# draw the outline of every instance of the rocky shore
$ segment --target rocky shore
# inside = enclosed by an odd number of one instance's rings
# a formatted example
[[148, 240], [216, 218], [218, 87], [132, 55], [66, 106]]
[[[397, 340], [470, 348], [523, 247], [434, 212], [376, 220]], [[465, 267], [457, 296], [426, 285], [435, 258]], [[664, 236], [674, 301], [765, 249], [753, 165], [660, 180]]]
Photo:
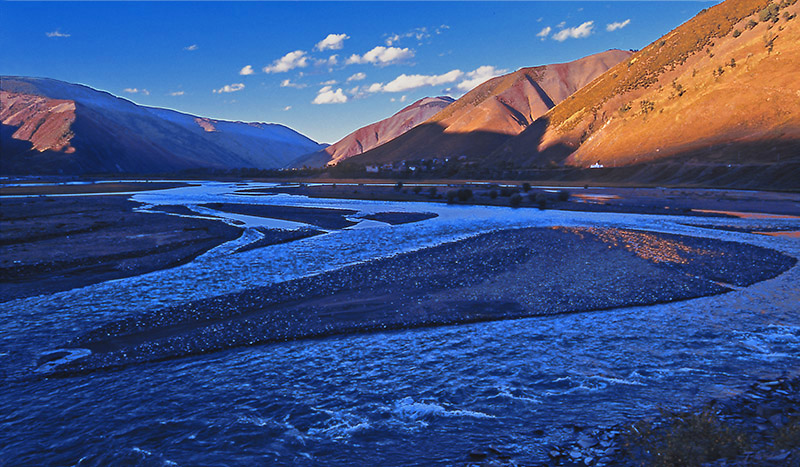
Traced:
[[713, 400], [704, 406], [674, 413], [663, 412], [650, 419], [605, 428], [585, 429], [577, 426], [574, 442], [548, 449], [550, 460], [546, 465], [595, 466], [627, 466], [631, 465], [664, 466], [800, 466], [800, 378], [785, 378], [773, 379], [763, 378], [753, 383], [742, 394], [727, 400]]
[[342, 334], [578, 312], [659, 303], [721, 293], [730, 290], [726, 284], [743, 286], [778, 275], [793, 265], [795, 260], [778, 252], [749, 245], [691, 237], [616, 229], [527, 228], [494, 232], [456, 242], [360, 264], [309, 277], [193, 302], [167, 309], [152, 310], [132, 318], [114, 322], [75, 337], [62, 347], [89, 350], [91, 355], [56, 367], [53, 374], [68, 374], [206, 352], [238, 346]]

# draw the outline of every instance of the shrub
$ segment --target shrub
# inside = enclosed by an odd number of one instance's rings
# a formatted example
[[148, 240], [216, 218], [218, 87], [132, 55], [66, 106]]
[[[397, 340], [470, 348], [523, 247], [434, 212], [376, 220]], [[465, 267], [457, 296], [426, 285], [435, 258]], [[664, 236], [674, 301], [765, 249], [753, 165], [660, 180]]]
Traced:
[[736, 63], [735, 58], [731, 58], [729, 65], [729, 67], [734, 68], [736, 67]]
[[661, 425], [657, 426], [647, 422], [640, 422], [632, 426], [624, 441], [628, 454], [637, 457], [642, 456], [647, 458], [647, 465], [659, 466], [698, 465], [719, 459], [735, 457], [747, 450], [750, 444], [742, 432], [722, 420], [708, 408], [699, 413], [690, 413], [678, 414], [661, 412], [666, 421]]
[[570, 197], [570, 192], [567, 190], [560, 190], [558, 193], [558, 200], [564, 202], [568, 201]]
[[522, 185], [522, 190], [527, 193], [528, 192], [530, 191], [531, 187], [530, 183], [526, 182], [525, 181]]
[[435, 187], [430, 187], [428, 190], [429, 193], [431, 197], [435, 197], [437, 194], [437, 188]]
[[512, 189], [508, 187], [502, 187], [500, 191], [500, 195], [504, 197], [508, 197], [513, 195], [513, 194], [517, 192], [517, 190]]
[[741, 31], [737, 29], [736, 28], [733, 32], [733, 36], [734, 38], [738, 38], [741, 34]]
[[755, 21], [751, 19], [745, 24], [745, 28], [748, 29], [752, 29], [759, 24]]
[[470, 200], [473, 196], [473, 193], [471, 189], [465, 188], [463, 188], [458, 190], [457, 195], [459, 200], [463, 202]]
[[519, 207], [522, 201], [522, 196], [518, 193], [514, 193], [514, 194], [510, 196], [509, 203], [511, 207]]
[[540, 210], [542, 210], [546, 209], [547, 203], [547, 195], [544, 193], [538, 193], [535, 198], [535, 201], [538, 206]]
[[412, 190], [415, 194], [419, 194], [422, 190], [422, 187], [418, 186], [414, 186]]
[[490, 190], [488, 194], [491, 199], [495, 199], [498, 197], [498, 193], [497, 190], [493, 189], [491, 190]]
[[450, 203], [454, 203], [455, 201], [458, 197], [458, 190], [448, 190], [446, 194], [447, 202]]
[[759, 20], [762, 22], [772, 21], [773, 22], [777, 22], [779, 18], [779, 6], [773, 3], [771, 3], [759, 12]]
[[394, 186], [395, 191], [400, 191], [403, 187], [403, 182], [398, 181], [395, 185], [395, 188]]

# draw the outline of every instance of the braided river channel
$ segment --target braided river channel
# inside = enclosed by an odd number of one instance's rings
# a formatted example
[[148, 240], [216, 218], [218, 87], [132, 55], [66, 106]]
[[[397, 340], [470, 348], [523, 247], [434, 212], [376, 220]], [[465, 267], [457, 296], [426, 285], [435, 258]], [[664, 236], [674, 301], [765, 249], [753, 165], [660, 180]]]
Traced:
[[[232, 465], [353, 465], [357, 466], [464, 465], [473, 449], [493, 446], [523, 466], [546, 460], [549, 446], [571, 439], [575, 427], [603, 427], [655, 414], [659, 407], [677, 408], [737, 394], [758, 378], [796, 375], [800, 369], [800, 266], [795, 265], [778, 276], [724, 293], [669, 303], [548, 316], [384, 331], [240, 346], [219, 351], [51, 378], [36, 366], [41, 354], [103, 324], [157, 309], [306, 276], [505, 229], [525, 227], [605, 227], [660, 232], [750, 244], [800, 258], [800, 241], [796, 238], [704, 228], [689, 224], [759, 224], [800, 229], [798, 219], [745, 219], [597, 213], [420, 203], [317, 199], [285, 194], [259, 196], [242, 191], [269, 184], [206, 182], [196, 186], [129, 194], [145, 210], [158, 211], [158, 205], [184, 205], [201, 215], [214, 214], [243, 226], [244, 235], [209, 251], [182, 266], [52, 294], [15, 300], [0, 305], [0, 465]], [[259, 239], [261, 227], [298, 228], [303, 224], [221, 212], [197, 206], [212, 202], [350, 209], [355, 225], [287, 243], [233, 253], [237, 248]], [[360, 218], [373, 212], [431, 212], [438, 216], [399, 226]]]

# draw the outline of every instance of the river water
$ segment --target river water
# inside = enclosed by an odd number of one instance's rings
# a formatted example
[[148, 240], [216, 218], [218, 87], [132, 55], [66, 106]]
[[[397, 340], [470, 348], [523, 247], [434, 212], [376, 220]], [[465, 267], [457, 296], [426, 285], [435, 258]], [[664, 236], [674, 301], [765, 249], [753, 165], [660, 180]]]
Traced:
[[[758, 377], [797, 374], [800, 369], [800, 266], [776, 278], [722, 295], [668, 304], [584, 313], [260, 345], [66, 378], [36, 378], [36, 357], [97, 326], [142, 311], [298, 277], [507, 227], [568, 225], [637, 228], [751, 243], [800, 257], [800, 240], [690, 227], [686, 222], [736, 224], [740, 220], [567, 212], [412, 203], [309, 199], [301, 196], [242, 196], [234, 191], [266, 185], [207, 182], [200, 186], [131, 195], [153, 211], [160, 204], [195, 205], [211, 201], [347, 208], [365, 214], [390, 211], [435, 212], [438, 217], [417, 223], [393, 226], [366, 220], [352, 228], [281, 245], [230, 254], [236, 248], [259, 237], [254, 229], [180, 267], [53, 294], [4, 303], [0, 331], [0, 465], [463, 465], [471, 449], [493, 445], [523, 464], [545, 459], [548, 445], [572, 438], [574, 426], [608, 426], [654, 413], [658, 407], [680, 407], [734, 394]], [[224, 215], [250, 226], [298, 227], [247, 216]], [[797, 220], [783, 219], [752, 222], [797, 226]]]

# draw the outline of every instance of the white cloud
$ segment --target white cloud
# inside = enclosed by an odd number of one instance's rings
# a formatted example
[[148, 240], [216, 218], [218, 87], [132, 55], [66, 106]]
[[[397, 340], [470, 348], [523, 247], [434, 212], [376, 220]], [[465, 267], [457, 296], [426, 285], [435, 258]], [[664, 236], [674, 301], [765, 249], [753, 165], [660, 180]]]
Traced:
[[289, 87], [291, 88], [302, 89], [308, 86], [305, 84], [298, 83], [294, 83], [289, 79], [285, 79], [280, 83], [280, 87], [284, 88]]
[[125, 88], [123, 91], [127, 93], [134, 94], [140, 93], [141, 94], [146, 95], [150, 95], [150, 91], [146, 89], [130, 88]]
[[185, 92], [183, 91], [177, 91], [169, 93], [170, 96], [181, 96], [185, 94]]
[[71, 36], [71, 34], [60, 32], [57, 28], [57, 30], [50, 32], [45, 33], [48, 38], [67, 38]]
[[331, 55], [328, 59], [315, 59], [314, 62], [315, 66], [326, 66], [332, 67], [338, 64], [338, 55], [334, 54], [335, 55]]
[[374, 93], [381, 92], [383, 89], [383, 83], [374, 83], [364, 90], [368, 93]]
[[402, 48], [378, 46], [361, 56], [354, 54], [347, 60], [346, 64], [364, 64], [369, 63], [381, 65], [386, 65], [399, 62], [414, 57], [414, 52], [408, 48]]
[[183, 50], [190, 51], [195, 51], [199, 48], [197, 44], [193, 44], [183, 48], [185, 49]]
[[216, 89], [212, 91], [215, 93], [227, 93], [236, 92], [242, 90], [246, 86], [242, 83], [233, 83], [235, 84], [226, 85], [219, 89]]
[[[389, 35], [385, 41], [386, 45], [391, 46], [395, 43], [403, 39], [408, 38], [415, 38], [419, 42], [424, 41], [422, 40], [427, 39], [431, 36], [426, 27], [421, 27], [402, 34], [393, 34]], [[440, 34], [439, 29], [437, 29], [437, 34]]]
[[347, 78], [346, 82], [359, 81], [363, 80], [366, 78], [366, 74], [362, 72], [359, 72], [354, 74]]
[[251, 65], [248, 65], [244, 67], [239, 71], [239, 75], [251, 75], [255, 73]]
[[284, 106], [283, 111], [288, 111], [292, 109], [292, 106], [288, 105], [288, 106], [285, 107]]
[[493, 66], [484, 65], [473, 71], [466, 73], [467, 79], [464, 80], [457, 85], [458, 89], [466, 92], [471, 90], [490, 79], [508, 72], [504, 69], [498, 69]]
[[322, 85], [334, 85], [338, 84], [337, 80], [333, 79], [320, 83]]
[[610, 32], [623, 28], [630, 24], [631, 20], [629, 19], [624, 20], [626, 21], [618, 22], [614, 22], [606, 25], [606, 30]]
[[343, 43], [345, 40], [350, 38], [350, 36], [343, 34], [329, 34], [326, 38], [316, 44], [314, 48], [319, 51], [330, 50], [339, 50], [343, 48]]
[[305, 51], [297, 50], [287, 54], [279, 59], [275, 60], [272, 65], [266, 66], [262, 69], [266, 73], [275, 73], [286, 72], [296, 68], [302, 68], [308, 66], [308, 58]]
[[325, 86], [319, 90], [317, 95], [311, 104], [327, 104], [344, 103], [348, 101], [348, 99], [341, 88], [339, 88], [334, 91], [331, 86]]
[[410, 75], [402, 74], [390, 82], [385, 85], [380, 85], [379, 87], [374, 84], [369, 88], [368, 92], [377, 92], [377, 90], [384, 92], [402, 92], [426, 86], [435, 86], [455, 82], [465, 74], [461, 71], [456, 69], [440, 75], [419, 75], [421, 74]]
[[551, 26], [546, 26], [548, 27], [543, 28], [540, 32], [535, 35], [543, 40], [549, 35], [552, 30]]
[[583, 38], [587, 37], [591, 34], [594, 27], [594, 21], [588, 21], [576, 27], [563, 29], [553, 34], [552, 38], [557, 41], [563, 41], [569, 38]]

